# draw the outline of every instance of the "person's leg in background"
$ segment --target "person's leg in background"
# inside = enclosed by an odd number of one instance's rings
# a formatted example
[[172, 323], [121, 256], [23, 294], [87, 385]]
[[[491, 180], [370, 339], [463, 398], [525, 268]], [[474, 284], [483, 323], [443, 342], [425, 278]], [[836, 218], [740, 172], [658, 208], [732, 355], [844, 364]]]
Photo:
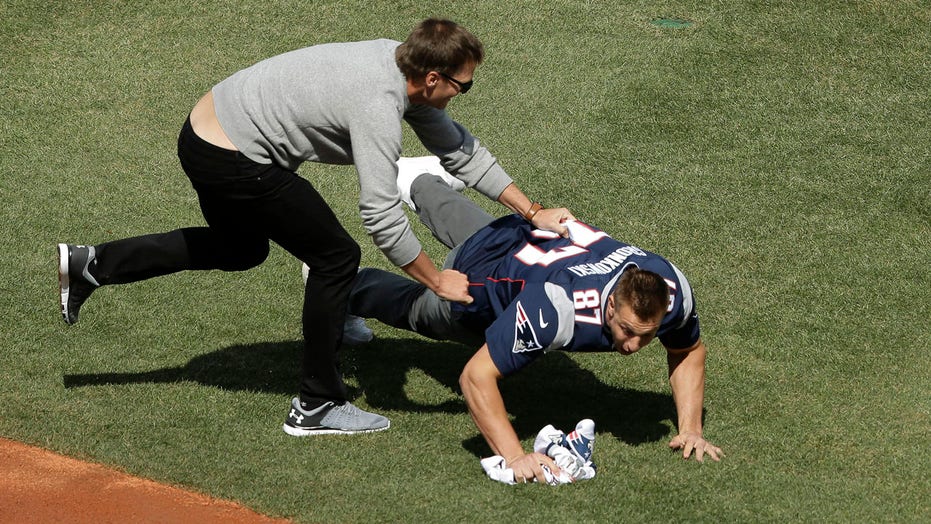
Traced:
[[[466, 344], [482, 344], [483, 335], [462, 325], [452, 317], [449, 302], [442, 300], [420, 283], [397, 274], [373, 268], [365, 268], [360, 271], [350, 297], [350, 314], [366, 318], [374, 318], [390, 326], [415, 332], [437, 340], [450, 340]], [[411, 200], [415, 211], [434, 236], [448, 247], [456, 248], [470, 236], [495, 219], [448, 183], [451, 176], [444, 172], [437, 162], [425, 162], [428, 156], [415, 159], [400, 159], [399, 164], [399, 185], [409, 183], [409, 187], [400, 187], [402, 195]], [[444, 266], [450, 267], [455, 254], [455, 248]]]
[[[407, 192], [410, 196], [418, 216], [438, 240], [451, 249], [456, 247], [477, 231], [492, 222], [494, 218], [471, 200], [449, 185], [444, 179], [451, 177], [448, 173], [443, 177], [429, 172], [416, 176], [404, 176], [399, 172], [399, 180], [405, 179], [410, 180], [410, 186]], [[403, 171], [405, 167], [399, 161], [399, 169]]]

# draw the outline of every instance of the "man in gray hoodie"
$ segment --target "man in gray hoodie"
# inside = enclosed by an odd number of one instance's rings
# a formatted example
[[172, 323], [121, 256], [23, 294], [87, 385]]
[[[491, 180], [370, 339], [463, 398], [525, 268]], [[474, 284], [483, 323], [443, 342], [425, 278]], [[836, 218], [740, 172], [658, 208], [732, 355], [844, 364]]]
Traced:
[[454, 270], [438, 270], [415, 237], [400, 202], [396, 179], [402, 144], [402, 120], [407, 122], [427, 149], [440, 158], [445, 169], [468, 186], [520, 214], [537, 227], [566, 234], [561, 222], [573, 216], [564, 208], [544, 209], [520, 191], [485, 147], [443, 110], [451, 99], [472, 87], [474, 70], [485, 58], [482, 43], [464, 28], [449, 20], [429, 19], [420, 23], [403, 43], [387, 40], [317, 45], [275, 56], [242, 70], [219, 83], [196, 104], [179, 134], [178, 157], [198, 196], [207, 227], [191, 227], [92, 245], [58, 244], [61, 311], [66, 324], [76, 323], [82, 304], [98, 286], [133, 282], [185, 270], [243, 271], [264, 262], [272, 240], [309, 266], [303, 309], [304, 352], [299, 396], [293, 399], [283, 429], [293, 436], [386, 430], [391, 423], [385, 417], [363, 411], [348, 402], [346, 388], [339, 370], [337, 352], [342, 340], [349, 293], [359, 265], [360, 249], [310, 182], [295, 172], [304, 161], [356, 165], [360, 189], [359, 209], [365, 229], [389, 259], [444, 300], [470, 303], [466, 276]]

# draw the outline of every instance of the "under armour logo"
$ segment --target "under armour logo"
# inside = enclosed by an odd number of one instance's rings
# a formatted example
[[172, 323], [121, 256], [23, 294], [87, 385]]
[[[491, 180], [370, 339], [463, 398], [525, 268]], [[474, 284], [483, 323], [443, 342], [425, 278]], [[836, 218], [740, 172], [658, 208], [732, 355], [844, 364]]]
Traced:
[[301, 415], [297, 413], [295, 409], [292, 408], [289, 415], [292, 418], [299, 424], [301, 423], [305, 415]]

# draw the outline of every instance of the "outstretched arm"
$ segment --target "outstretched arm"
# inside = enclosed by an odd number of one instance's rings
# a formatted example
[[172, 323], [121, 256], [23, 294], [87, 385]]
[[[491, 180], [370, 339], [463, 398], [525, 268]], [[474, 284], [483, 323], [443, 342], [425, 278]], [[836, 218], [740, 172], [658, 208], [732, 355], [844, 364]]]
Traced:
[[555, 475], [559, 475], [559, 469], [551, 458], [539, 453], [525, 453], [514, 429], [509, 420], [502, 396], [498, 387], [498, 381], [503, 378], [490, 356], [487, 343], [467, 363], [460, 377], [460, 385], [472, 418], [494, 453], [505, 458], [509, 468], [513, 469], [517, 482], [528, 481], [535, 477], [541, 485], [546, 483], [545, 477], [541, 464], [547, 465]]
[[680, 350], [667, 349], [667, 359], [669, 370], [669, 378], [678, 415], [678, 435], [670, 441], [669, 446], [674, 449], [682, 449], [684, 459], [688, 459], [694, 451], [696, 460], [702, 463], [705, 453], [717, 462], [724, 455], [720, 448], [703, 439], [702, 426], [706, 349], [701, 339], [692, 347]]

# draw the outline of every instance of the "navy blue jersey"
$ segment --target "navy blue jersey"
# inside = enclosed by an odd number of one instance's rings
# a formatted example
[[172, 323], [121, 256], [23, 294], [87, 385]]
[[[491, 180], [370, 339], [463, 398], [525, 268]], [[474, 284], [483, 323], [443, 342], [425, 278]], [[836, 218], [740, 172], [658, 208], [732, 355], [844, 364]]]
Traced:
[[584, 351], [612, 351], [613, 339], [603, 322], [607, 300], [624, 270], [634, 266], [660, 274], [670, 288], [670, 304], [656, 335], [665, 347], [676, 349], [690, 347], [699, 340], [699, 324], [691, 287], [683, 274], [665, 258], [611, 238], [607, 233], [577, 221], [567, 223], [571, 239], [563, 238], [554, 233], [535, 229], [518, 215], [510, 215], [494, 221], [463, 242], [452, 267], [468, 276], [473, 304], [452, 303], [453, 312], [462, 323], [477, 331], [484, 330], [491, 356], [502, 375], [508, 375], [522, 368], [547, 350]]

